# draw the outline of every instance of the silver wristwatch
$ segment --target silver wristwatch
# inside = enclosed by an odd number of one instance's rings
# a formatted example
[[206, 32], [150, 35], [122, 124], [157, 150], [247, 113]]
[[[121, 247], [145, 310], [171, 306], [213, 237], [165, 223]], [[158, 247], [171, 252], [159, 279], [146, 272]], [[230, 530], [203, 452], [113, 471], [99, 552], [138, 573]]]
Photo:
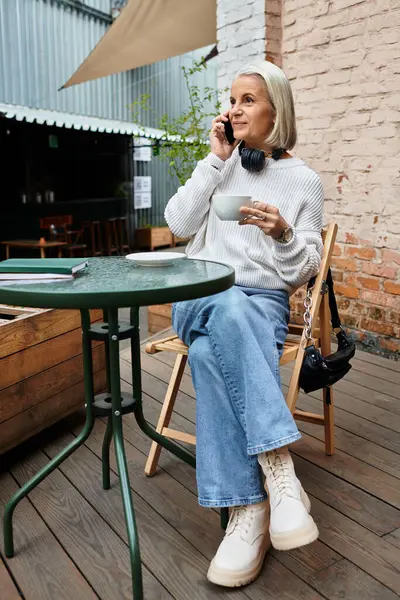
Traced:
[[280, 242], [278, 243], [286, 244], [290, 242], [293, 236], [293, 230], [291, 226], [288, 226], [282, 233], [278, 238], [275, 238], [275, 241]]

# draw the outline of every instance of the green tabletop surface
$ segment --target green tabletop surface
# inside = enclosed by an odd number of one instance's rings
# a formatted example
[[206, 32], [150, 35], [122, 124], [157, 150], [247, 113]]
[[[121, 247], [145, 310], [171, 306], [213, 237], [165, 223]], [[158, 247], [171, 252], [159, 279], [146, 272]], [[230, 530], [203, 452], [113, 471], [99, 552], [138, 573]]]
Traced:
[[232, 267], [217, 262], [189, 259], [183, 259], [170, 266], [156, 267], [137, 266], [125, 257], [99, 257], [88, 259], [88, 266], [84, 271], [77, 273], [73, 279], [48, 282], [26, 283], [20, 282], [2, 287], [0, 282], [0, 304], [10, 304], [31, 307], [77, 309], [141, 306], [193, 299], [224, 291], [234, 284], [234, 271]]

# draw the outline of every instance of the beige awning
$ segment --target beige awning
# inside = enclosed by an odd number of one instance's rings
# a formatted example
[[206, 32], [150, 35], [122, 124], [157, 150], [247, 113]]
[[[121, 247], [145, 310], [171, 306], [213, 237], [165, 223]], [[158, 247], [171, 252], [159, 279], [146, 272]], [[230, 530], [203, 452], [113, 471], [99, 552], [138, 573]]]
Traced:
[[126, 71], [199, 48], [216, 43], [216, 0], [129, 0], [127, 5], [88, 57], [63, 87], [66, 87], [120, 72]]

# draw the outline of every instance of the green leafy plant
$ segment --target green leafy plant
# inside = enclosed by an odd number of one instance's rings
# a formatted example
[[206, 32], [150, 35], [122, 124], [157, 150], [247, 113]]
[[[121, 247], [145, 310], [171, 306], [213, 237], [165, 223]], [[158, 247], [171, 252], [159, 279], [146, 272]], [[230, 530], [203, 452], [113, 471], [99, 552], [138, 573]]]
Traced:
[[[208, 138], [211, 119], [221, 112], [221, 104], [218, 98], [218, 91], [207, 86], [202, 90], [192, 82], [193, 75], [203, 72], [208, 66], [204, 59], [194, 63], [192, 68], [181, 67], [189, 100], [189, 107], [177, 117], [171, 117], [167, 114], [162, 115], [158, 120], [156, 115], [157, 127], [165, 132], [165, 137], [156, 143], [155, 154], [160, 150], [160, 156], [168, 162], [170, 174], [176, 176], [182, 186], [191, 175], [198, 161], [204, 158], [209, 152]], [[140, 125], [144, 126], [140, 121], [140, 112], [144, 110], [150, 111], [150, 94], [144, 94], [131, 105], [133, 118]]]

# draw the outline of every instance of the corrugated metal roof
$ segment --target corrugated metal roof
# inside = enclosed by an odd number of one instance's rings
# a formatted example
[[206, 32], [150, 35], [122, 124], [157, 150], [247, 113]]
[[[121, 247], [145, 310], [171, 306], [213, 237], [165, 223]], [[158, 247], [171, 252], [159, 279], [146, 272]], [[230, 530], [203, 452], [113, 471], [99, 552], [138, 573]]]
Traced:
[[130, 105], [132, 101], [132, 72], [115, 75], [98, 81], [87, 83], [69, 90], [58, 91], [61, 86], [71, 75], [91, 51], [106, 31], [108, 26], [106, 22], [81, 12], [71, 6], [47, 0], [0, 0], [0, 102], [16, 105], [21, 105], [92, 116], [130, 121], [131, 115]]
[[44, 124], [72, 129], [129, 135], [145, 137], [153, 139], [160, 139], [165, 136], [163, 131], [153, 128], [140, 126], [134, 123], [129, 122], [88, 116], [28, 107], [5, 104], [0, 103], [0, 113], [7, 118], [32, 123]]

